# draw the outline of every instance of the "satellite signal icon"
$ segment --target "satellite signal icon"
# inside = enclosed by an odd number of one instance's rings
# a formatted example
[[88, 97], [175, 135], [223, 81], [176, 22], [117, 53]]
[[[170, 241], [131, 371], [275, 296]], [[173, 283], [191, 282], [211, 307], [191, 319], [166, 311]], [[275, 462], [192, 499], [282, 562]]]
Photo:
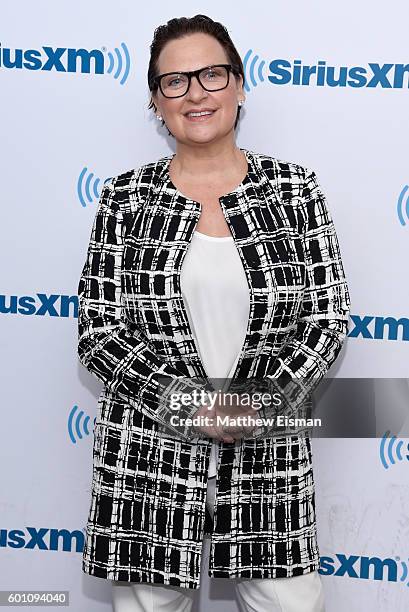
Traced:
[[120, 47], [121, 48], [115, 47], [113, 52], [107, 51], [108, 61], [107, 73], [112, 75], [116, 79], [120, 79], [119, 82], [122, 86], [128, 78], [130, 70], [130, 56], [129, 51], [125, 43], [121, 42]]
[[403, 582], [407, 581], [405, 586], [409, 586], [409, 580], [408, 582], [407, 579], [409, 574], [408, 567], [408, 563], [405, 561], [401, 560], [399, 556], [396, 556], [395, 559], [399, 564], [399, 560], [400, 561], [402, 568], [402, 574], [399, 581]]
[[[73, 444], [77, 444], [77, 439], [82, 439], [84, 434], [88, 436], [90, 433], [88, 426], [91, 419], [88, 415], [84, 417], [84, 412], [79, 409], [77, 405], [74, 405], [68, 416], [68, 424], [67, 422], [69, 436]], [[94, 416], [93, 425], [95, 425], [96, 418]]]
[[396, 436], [394, 435], [389, 438], [390, 431], [388, 430], [381, 439], [380, 444], [379, 453], [381, 462], [384, 468], [388, 470], [391, 465], [395, 465], [398, 461], [409, 460], [409, 442], [407, 445], [408, 454], [402, 456], [402, 449], [405, 443], [402, 439], [398, 440]]
[[[101, 191], [100, 186], [101, 181], [100, 178], [94, 176], [94, 173], [89, 171], [87, 167], [84, 167], [79, 176], [77, 183], [77, 195], [80, 202], [83, 207], [86, 207], [87, 205], [99, 200]], [[110, 181], [112, 177], [108, 177], [104, 182], [105, 183]]]
[[243, 64], [245, 77], [244, 89], [248, 92], [250, 91], [250, 87], [249, 82], [253, 88], [257, 86], [259, 82], [264, 82], [265, 78], [263, 73], [264, 69], [266, 63], [264, 59], [259, 61], [259, 56], [256, 54], [251, 58], [253, 54], [253, 50], [249, 49], [245, 55], [243, 60]]
[[403, 227], [405, 226], [409, 220], [409, 186], [405, 185], [402, 189], [399, 195], [397, 205], [397, 212], [399, 221]]

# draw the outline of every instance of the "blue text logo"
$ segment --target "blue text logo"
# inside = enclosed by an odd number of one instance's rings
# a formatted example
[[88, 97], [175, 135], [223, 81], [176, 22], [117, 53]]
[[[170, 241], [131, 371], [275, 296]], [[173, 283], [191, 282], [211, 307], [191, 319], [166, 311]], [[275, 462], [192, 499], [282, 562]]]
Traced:
[[320, 558], [320, 567], [318, 571], [322, 575], [344, 576], [352, 578], [393, 582], [401, 582], [409, 586], [408, 575], [408, 563], [397, 557], [395, 559], [352, 555], [347, 556], [337, 552], [336, 558], [325, 556]]
[[38, 292], [35, 296], [20, 296], [14, 295], [8, 296], [4, 295], [0, 295], [0, 314], [14, 314], [43, 316], [60, 317], [78, 317], [78, 295], [73, 296], [54, 294], [49, 295]]
[[33, 549], [47, 551], [82, 552], [84, 547], [84, 535], [83, 531], [77, 530], [72, 531], [65, 529], [27, 527], [24, 529], [0, 529], [0, 548], [29, 549]]
[[13, 49], [0, 46], [0, 68], [7, 69], [20, 69], [49, 72], [54, 71], [62, 73], [101, 74], [109, 74], [122, 85], [127, 81], [130, 69], [130, 55], [126, 44], [122, 42], [119, 48], [117, 47], [111, 52], [104, 47], [100, 50], [96, 49], [73, 48], [44, 46], [39, 49]]
[[355, 338], [361, 337], [366, 339], [395, 340], [409, 341], [409, 319], [405, 317], [398, 319], [391, 316], [386, 317], [376, 316], [369, 316], [349, 315], [354, 325], [353, 329], [348, 333], [348, 337]]
[[[282, 58], [276, 58], [268, 63], [249, 49], [245, 55], [243, 61], [245, 76], [245, 89], [249, 92], [251, 86], [256, 87], [259, 82], [267, 81], [274, 85], [292, 85], [299, 86], [369, 88], [396, 89], [408, 88], [409, 64], [382, 64], [371, 62], [364, 66], [329, 66], [325, 60], [318, 60], [316, 64], [311, 65], [303, 63], [301, 59], [296, 59], [292, 61]], [[265, 74], [268, 65], [269, 73]]]

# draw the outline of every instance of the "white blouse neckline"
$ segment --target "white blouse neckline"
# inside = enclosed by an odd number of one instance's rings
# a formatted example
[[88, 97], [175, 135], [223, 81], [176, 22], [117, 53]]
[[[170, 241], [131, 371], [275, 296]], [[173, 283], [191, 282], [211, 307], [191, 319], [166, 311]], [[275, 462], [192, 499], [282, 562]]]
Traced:
[[201, 232], [195, 229], [194, 234], [196, 235], [200, 238], [204, 239], [204, 240], [221, 242], [226, 241], [233, 241], [233, 236], [218, 237], [214, 236], [210, 236]]

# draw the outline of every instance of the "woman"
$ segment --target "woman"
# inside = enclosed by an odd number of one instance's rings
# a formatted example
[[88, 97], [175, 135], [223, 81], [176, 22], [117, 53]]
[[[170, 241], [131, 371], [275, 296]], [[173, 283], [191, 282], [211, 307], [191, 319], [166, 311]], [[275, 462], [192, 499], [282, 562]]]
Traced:
[[[339, 354], [346, 335], [350, 301], [334, 225], [314, 172], [300, 165], [236, 147], [234, 134], [245, 97], [242, 61], [224, 26], [198, 14], [192, 18], [174, 19], [154, 32], [148, 76], [154, 111], [176, 141], [176, 153], [124, 173], [104, 185], [79, 286], [79, 356], [81, 363], [103, 383], [94, 433], [92, 496], [83, 555], [83, 572], [112, 581], [114, 610], [191, 610], [192, 597], [200, 585], [200, 566], [204, 534], [210, 534], [208, 576], [233, 579], [242, 610], [281, 610], [287, 612], [316, 612], [324, 610], [316, 529], [314, 484], [310, 440], [304, 432], [292, 435], [256, 434], [252, 424], [221, 426], [216, 415], [250, 415], [251, 410], [241, 405], [206, 407], [202, 401], [180, 402], [176, 416], [167, 399], [164, 376], [177, 394], [203, 389], [198, 381], [230, 375], [233, 382], [250, 378], [271, 383], [289, 378], [320, 381]], [[210, 416], [194, 427], [185, 417]], [[188, 113], [210, 111], [198, 118]]]

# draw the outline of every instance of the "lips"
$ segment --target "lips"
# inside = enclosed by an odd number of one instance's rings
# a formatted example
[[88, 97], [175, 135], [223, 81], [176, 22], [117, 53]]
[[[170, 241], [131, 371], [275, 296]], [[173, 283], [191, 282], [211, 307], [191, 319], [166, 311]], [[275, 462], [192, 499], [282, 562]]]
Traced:
[[203, 109], [203, 111], [189, 111], [192, 112], [209, 112], [207, 113], [209, 114], [192, 116], [187, 114], [184, 115], [187, 120], [192, 122], [199, 121], [204, 121], [210, 119], [215, 114], [216, 110], [207, 109]]
[[213, 112], [217, 109], [205, 108], [207, 107], [200, 109], [188, 109], [190, 110], [184, 113], [186, 116], [188, 113], [192, 113], [192, 112], [196, 113], [203, 112]]

